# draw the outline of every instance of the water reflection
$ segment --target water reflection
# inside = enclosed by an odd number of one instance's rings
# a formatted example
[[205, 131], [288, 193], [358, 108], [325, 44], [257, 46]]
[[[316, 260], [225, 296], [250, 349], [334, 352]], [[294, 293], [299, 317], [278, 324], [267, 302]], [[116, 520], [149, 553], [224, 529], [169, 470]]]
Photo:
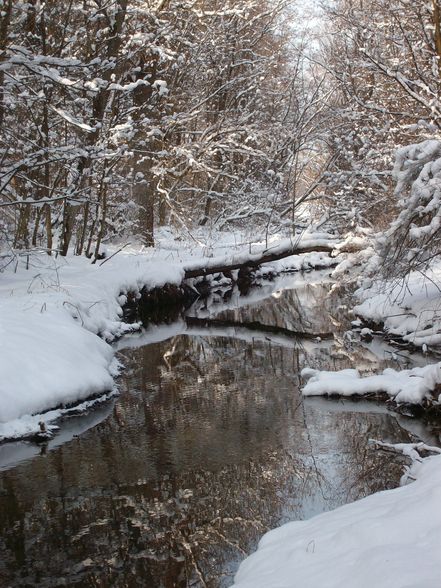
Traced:
[[[263, 532], [286, 521], [306, 517], [383, 488], [396, 486], [402, 469], [392, 455], [381, 455], [366, 448], [369, 436], [397, 442], [410, 437], [380, 405], [367, 412], [365, 403], [345, 403], [338, 411], [336, 403], [301, 401], [298, 372], [304, 364], [345, 368], [349, 354], [340, 345], [288, 337], [285, 343], [251, 335], [240, 339], [229, 332], [190, 331], [183, 320], [155, 343], [133, 348], [134, 338], [121, 344], [120, 356], [126, 367], [121, 383], [121, 395], [108, 418], [68, 443], [0, 475], [0, 586], [73, 586], [228, 587], [240, 560], [253, 549]], [[278, 297], [240, 310], [223, 309], [217, 318], [227, 321], [256, 321], [294, 331], [329, 330], [333, 323], [321, 305], [321, 318], [313, 308], [312, 293], [300, 289], [294, 294], [282, 291]], [[194, 315], [208, 314], [194, 308]], [[371, 351], [372, 363], [379, 359]]]

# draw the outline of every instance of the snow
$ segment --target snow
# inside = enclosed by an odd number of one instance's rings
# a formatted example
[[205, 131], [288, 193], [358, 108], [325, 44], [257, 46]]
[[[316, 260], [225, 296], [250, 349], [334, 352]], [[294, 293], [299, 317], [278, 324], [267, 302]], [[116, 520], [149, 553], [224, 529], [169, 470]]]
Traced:
[[169, 91], [167, 86], [167, 82], [164, 80], [156, 80], [153, 84], [153, 88], [155, 88], [158, 92], [159, 96], [162, 97], [168, 95]]
[[436, 260], [424, 274], [417, 271], [411, 272], [402, 280], [377, 281], [359, 289], [356, 294], [361, 303], [354, 307], [354, 313], [364, 320], [384, 325], [385, 330], [391, 334], [401, 336], [405, 341], [421, 347], [425, 345], [430, 347], [441, 343], [441, 297], [440, 293], [441, 275], [441, 263]]
[[302, 391], [304, 396], [334, 395], [345, 396], [352, 396], [363, 395], [381, 392], [385, 392], [398, 403], [420, 404], [426, 399], [432, 399], [437, 387], [441, 382], [441, 362], [422, 367], [418, 367], [398, 371], [391, 368], [385, 369], [381, 374], [362, 377], [358, 369], [347, 369], [335, 372], [323, 371], [308, 368], [304, 368], [301, 373], [302, 378], [308, 381]]
[[114, 351], [108, 342], [137, 327], [123, 324], [121, 306], [125, 301], [127, 292], [139, 293], [143, 285], [152, 288], [169, 283], [180, 284], [184, 271], [180, 265], [152, 261], [146, 256], [118, 254], [101, 266], [81, 257], [50, 259], [45, 254], [30, 256], [31, 267], [27, 271], [23, 260], [14, 273], [11, 266], [2, 274], [0, 284], [0, 363], [0, 439], [20, 437], [38, 431], [38, 421], [52, 422], [61, 416], [58, 411], [42, 416], [45, 411], [81, 401], [93, 395], [114, 391], [113, 377], [117, 369], [114, 359]]
[[[74, 409], [51, 411], [42, 415], [31, 417], [23, 417], [23, 424], [26, 419], [29, 423], [29, 434], [34, 433], [37, 426], [36, 419], [45, 422], [47, 430], [56, 429], [56, 435], [45, 443], [45, 451], [49, 452], [77, 437], [97, 425], [108, 417], [114, 407], [115, 397], [104, 396], [94, 401], [85, 401]], [[14, 467], [20, 463], [40, 454], [42, 448], [37, 444], [18, 440], [0, 444], [0, 471]], [[67, 415], [69, 419], [64, 419], [59, 428], [47, 423]]]
[[325, 252], [310, 252], [312, 253], [284, 258], [263, 266], [260, 272], [265, 273], [271, 270], [278, 273], [284, 272], [301, 271], [306, 271], [317, 268], [332, 268], [337, 264], [336, 259]]
[[[50, 433], [57, 432], [59, 427], [53, 423], [57, 421], [62, 417], [84, 413], [93, 407], [95, 412], [98, 405], [104, 404], [116, 395], [117, 391], [114, 387], [111, 392], [102, 394], [98, 397], [78, 403], [71, 407], [61, 407], [46, 411], [43, 413], [31, 415], [27, 414], [16, 419], [12, 420], [0, 425], [3, 438], [9, 440], [26, 438], [36, 434], [40, 431], [40, 423], [44, 423], [46, 430]], [[5, 451], [3, 448], [0, 452], [0, 470], [4, 465], [3, 459]], [[52, 446], [58, 446], [62, 443], [62, 439], [58, 439]], [[4, 447], [0, 443], [0, 448]], [[67, 428], [64, 425], [63, 430]]]
[[[223, 265], [243, 264], [248, 261], [259, 261], [263, 254], [277, 255], [290, 249], [316, 247], [329, 247], [330, 254], [332, 249], [337, 243], [335, 236], [325, 233], [314, 233], [310, 234], [306, 232], [294, 239], [283, 239], [268, 245], [264, 243], [259, 244], [251, 249], [233, 253], [229, 255], [216, 256], [208, 260], [204, 259], [204, 266], [208, 269]], [[186, 264], [186, 270], [193, 270], [201, 268], [201, 263], [199, 259], [198, 261], [190, 262]]]
[[[59, 395], [62, 389], [62, 403], [70, 403], [105, 390], [112, 390], [113, 382], [109, 369], [113, 355], [110, 346], [98, 337], [81, 326], [63, 309], [51, 308], [42, 312], [34, 307], [11, 308], [12, 304], [7, 304], [2, 308], [0, 356], [2, 378], [1, 385], [0, 423], [16, 419], [27, 413], [36, 414], [60, 403]], [[22, 317], [16, 316], [19, 311]]]
[[62, 109], [51, 106], [52, 110], [58, 114], [62, 118], [74, 126], [88, 132], [93, 132], [95, 129], [89, 125], [77, 119], [69, 113]]
[[140, 79], [135, 82], [130, 83], [122, 85], [123, 84], [113, 83], [109, 84], [108, 88], [106, 89], [111, 90], [116, 90], [121, 91], [130, 92], [140, 87], [141, 86], [148, 86], [152, 85], [148, 81], [143, 79]]
[[353, 503], [314, 517], [307, 521], [290, 522], [266, 534], [260, 541], [258, 550], [242, 563], [235, 578], [234, 588], [392, 588], [439, 588], [441, 581], [440, 553], [441, 549], [441, 456], [434, 456], [414, 463], [411, 472], [416, 481], [396, 489], [378, 493]]

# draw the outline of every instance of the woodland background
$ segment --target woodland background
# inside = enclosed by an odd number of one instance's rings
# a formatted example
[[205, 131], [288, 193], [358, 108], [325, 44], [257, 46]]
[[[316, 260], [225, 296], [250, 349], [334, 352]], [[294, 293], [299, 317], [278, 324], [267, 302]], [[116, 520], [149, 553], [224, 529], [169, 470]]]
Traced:
[[[399, 272], [404, 250], [406, 270], [438, 253], [439, 240], [438, 171], [439, 158], [441, 37], [439, 0], [429, 2], [400, 0], [336, 0], [311, 9], [294, 0], [180, 0], [0, 0], [0, 240], [3, 251], [38, 249], [65, 254], [70, 250], [97, 259], [105, 241], [134, 235], [148, 246], [153, 245], [156, 228], [168, 224], [184, 235], [197, 225], [225, 231], [239, 228], [292, 234], [305, 224], [305, 209], [317, 226], [337, 231], [386, 232], [381, 248], [384, 265]], [[415, 179], [424, 182], [415, 192]]]

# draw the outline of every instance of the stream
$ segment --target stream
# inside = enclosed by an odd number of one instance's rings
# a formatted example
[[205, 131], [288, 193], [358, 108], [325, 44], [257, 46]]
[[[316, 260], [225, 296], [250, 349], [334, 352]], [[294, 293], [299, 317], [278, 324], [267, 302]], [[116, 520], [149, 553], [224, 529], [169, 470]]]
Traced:
[[221, 292], [193, 305], [179, 320], [146, 327], [142, 332], [122, 339], [116, 346], [119, 359], [125, 367], [119, 379], [120, 396], [85, 415], [67, 419], [54, 439], [42, 446], [23, 442], [0, 445], [0, 587], [101, 586], [163, 588], [182, 587], [223, 588], [231, 585], [240, 562], [256, 548], [259, 539], [268, 530], [291, 520], [305, 519], [380, 490], [398, 486], [404, 463], [396, 456], [373, 450], [367, 442], [371, 438], [392, 442], [409, 442], [415, 435], [433, 445], [439, 441], [421, 422], [389, 412], [384, 403], [301, 398], [299, 372], [304, 366], [333, 370], [354, 366], [366, 370], [422, 365], [431, 361], [420, 354], [396, 353], [378, 337], [366, 344], [345, 333], [349, 326], [343, 302], [327, 297], [331, 286], [324, 271], [289, 275], [251, 290], [247, 296]]

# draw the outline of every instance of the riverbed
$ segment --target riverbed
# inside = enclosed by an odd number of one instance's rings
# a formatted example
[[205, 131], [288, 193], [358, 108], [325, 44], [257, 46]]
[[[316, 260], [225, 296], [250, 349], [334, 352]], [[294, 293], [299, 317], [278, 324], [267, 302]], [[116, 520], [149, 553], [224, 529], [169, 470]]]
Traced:
[[305, 366], [331, 370], [354, 366], [367, 371], [390, 366], [406, 367], [430, 362], [423, 355], [398, 353], [378, 339], [366, 344], [347, 331], [350, 325], [344, 302], [328, 296], [331, 286], [325, 271], [290, 275], [273, 282], [264, 282], [245, 296], [235, 291], [222, 291], [192, 306], [182, 316], [159, 325], [149, 324], [141, 333], [122, 339], [117, 346], [119, 360], [125, 367], [119, 381], [120, 395], [94, 411], [70, 419], [62, 425], [59, 435], [45, 445], [17, 443], [0, 446], [0, 586], [67, 586], [228, 587], [241, 561], [254, 550], [263, 532], [290, 520], [304, 519], [383, 489], [398, 486], [403, 464], [397, 457], [373, 450], [367, 441], [372, 438], [393, 442], [409, 441], [417, 436], [433, 444], [437, 440], [420, 422], [390, 413], [384, 403], [301, 398], [300, 370]]

